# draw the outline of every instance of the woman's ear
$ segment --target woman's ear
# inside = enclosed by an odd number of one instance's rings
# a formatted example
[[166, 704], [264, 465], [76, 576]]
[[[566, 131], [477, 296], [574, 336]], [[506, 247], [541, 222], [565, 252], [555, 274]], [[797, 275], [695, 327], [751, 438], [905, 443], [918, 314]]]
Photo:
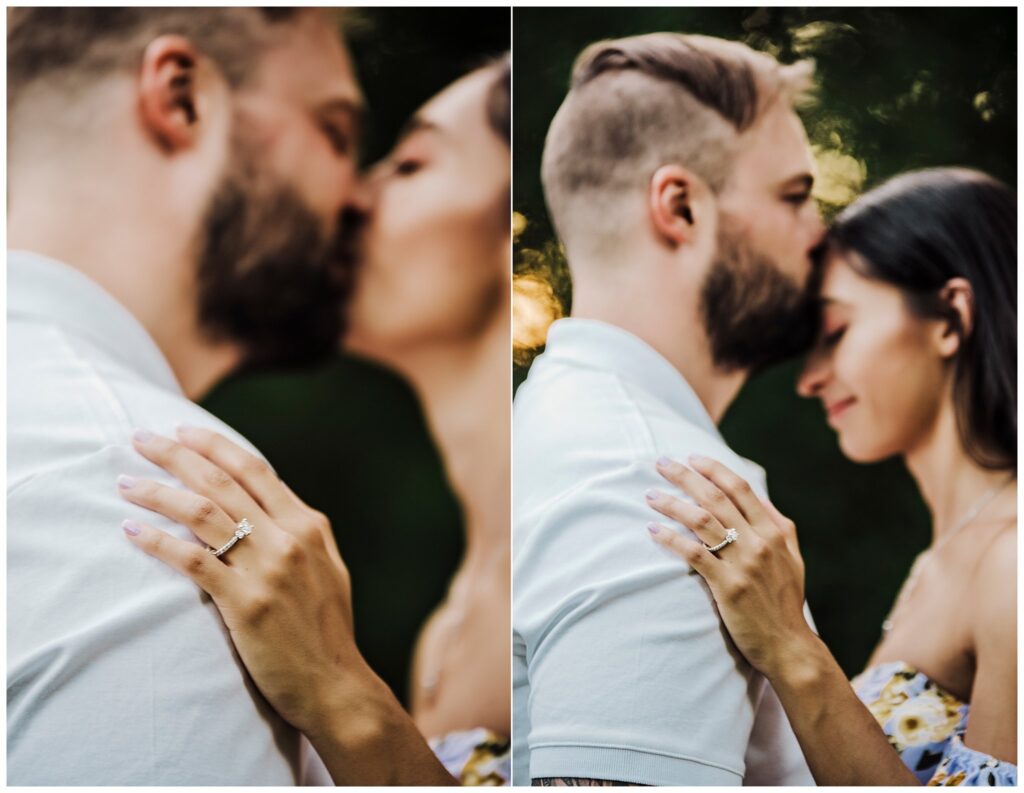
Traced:
[[964, 340], [970, 335], [973, 329], [974, 307], [973, 291], [968, 280], [960, 276], [949, 280], [939, 292], [940, 299], [947, 303], [954, 316], [944, 327], [937, 341], [940, 354], [944, 357], [952, 357], [959, 349]]
[[166, 151], [172, 152], [193, 146], [198, 130], [196, 69], [199, 56], [192, 44], [180, 35], [164, 35], [152, 40], [144, 50], [139, 78], [140, 108], [142, 123]]
[[711, 198], [711, 193], [705, 182], [690, 171], [678, 165], [666, 165], [659, 168], [652, 176], [649, 187], [649, 211], [656, 233], [673, 248], [693, 241], [707, 223], [708, 202]]

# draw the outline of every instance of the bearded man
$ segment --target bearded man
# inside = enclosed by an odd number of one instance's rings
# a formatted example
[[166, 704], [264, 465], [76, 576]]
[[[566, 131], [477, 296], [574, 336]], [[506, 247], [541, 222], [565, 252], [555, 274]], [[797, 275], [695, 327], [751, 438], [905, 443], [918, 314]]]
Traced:
[[811, 64], [784, 65], [739, 43], [699, 36], [661, 33], [594, 43], [577, 58], [569, 92], [551, 124], [543, 152], [542, 179], [550, 216], [564, 248], [573, 283], [572, 316], [552, 324], [546, 344], [515, 399], [513, 488], [514, 784], [617, 784], [680, 785], [812, 784], [811, 776], [773, 690], [733, 649], [701, 577], [679, 575], [678, 562], [649, 541], [644, 528], [650, 517], [643, 493], [661, 483], [654, 464], [662, 456], [682, 460], [695, 453], [722, 461], [764, 493], [764, 472], [728, 449], [716, 426], [750, 373], [802, 350], [813, 336], [812, 253], [824, 231], [811, 194], [813, 165], [805, 133], [794, 108], [811, 86]]

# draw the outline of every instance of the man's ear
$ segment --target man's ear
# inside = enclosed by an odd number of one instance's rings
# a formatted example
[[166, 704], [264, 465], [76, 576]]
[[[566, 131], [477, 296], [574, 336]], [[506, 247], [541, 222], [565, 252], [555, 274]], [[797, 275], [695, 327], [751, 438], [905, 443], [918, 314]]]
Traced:
[[953, 319], [942, 327], [937, 342], [939, 353], [944, 357], [950, 357], [956, 353], [963, 342], [972, 332], [975, 306], [972, 287], [967, 279], [960, 277], [949, 280], [940, 291], [940, 298], [949, 305], [953, 313]]
[[675, 164], [660, 166], [652, 176], [649, 187], [649, 210], [655, 230], [673, 248], [689, 242], [702, 230], [701, 226], [706, 223], [707, 203], [711, 197], [710, 190], [705, 182], [686, 168]]
[[176, 35], [164, 35], [152, 40], [144, 50], [139, 81], [140, 107], [143, 124], [167, 152], [174, 152], [194, 145], [198, 129], [196, 72], [199, 55], [194, 46], [184, 37]]

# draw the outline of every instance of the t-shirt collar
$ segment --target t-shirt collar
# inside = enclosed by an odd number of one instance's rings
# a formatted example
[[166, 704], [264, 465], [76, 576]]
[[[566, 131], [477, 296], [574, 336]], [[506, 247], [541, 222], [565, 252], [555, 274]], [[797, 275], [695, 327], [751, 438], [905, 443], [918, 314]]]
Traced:
[[721, 438], [718, 429], [699, 397], [683, 376], [669, 361], [646, 342], [623, 328], [597, 320], [577, 318], [565, 318], [555, 321], [549, 328], [544, 356], [556, 361], [560, 359], [569, 361], [576, 365], [607, 370], [632, 381], [672, 407], [688, 420]]
[[7, 313], [9, 318], [34, 318], [47, 321], [86, 337], [126, 364], [134, 371], [158, 387], [182, 394], [182, 390], [164, 354], [143, 326], [123, 305], [84, 274], [63, 262], [29, 251], [15, 250], [7, 253], [8, 276]]

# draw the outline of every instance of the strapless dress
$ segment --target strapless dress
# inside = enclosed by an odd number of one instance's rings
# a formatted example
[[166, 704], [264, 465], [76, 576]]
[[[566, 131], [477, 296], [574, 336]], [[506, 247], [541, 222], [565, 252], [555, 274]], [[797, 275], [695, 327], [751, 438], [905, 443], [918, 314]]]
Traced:
[[1017, 784], [1017, 769], [1014, 765], [968, 748], [963, 742], [969, 714], [969, 705], [938, 686], [925, 675], [903, 662], [890, 662], [870, 668], [851, 681], [857, 695], [873, 714], [902, 760], [922, 784], [936, 786], [959, 785], [1000, 786]]
[[510, 784], [511, 772], [511, 756], [509, 739], [498, 735], [484, 728], [453, 732], [429, 741], [430, 747], [445, 767], [463, 786], [504, 786]]

